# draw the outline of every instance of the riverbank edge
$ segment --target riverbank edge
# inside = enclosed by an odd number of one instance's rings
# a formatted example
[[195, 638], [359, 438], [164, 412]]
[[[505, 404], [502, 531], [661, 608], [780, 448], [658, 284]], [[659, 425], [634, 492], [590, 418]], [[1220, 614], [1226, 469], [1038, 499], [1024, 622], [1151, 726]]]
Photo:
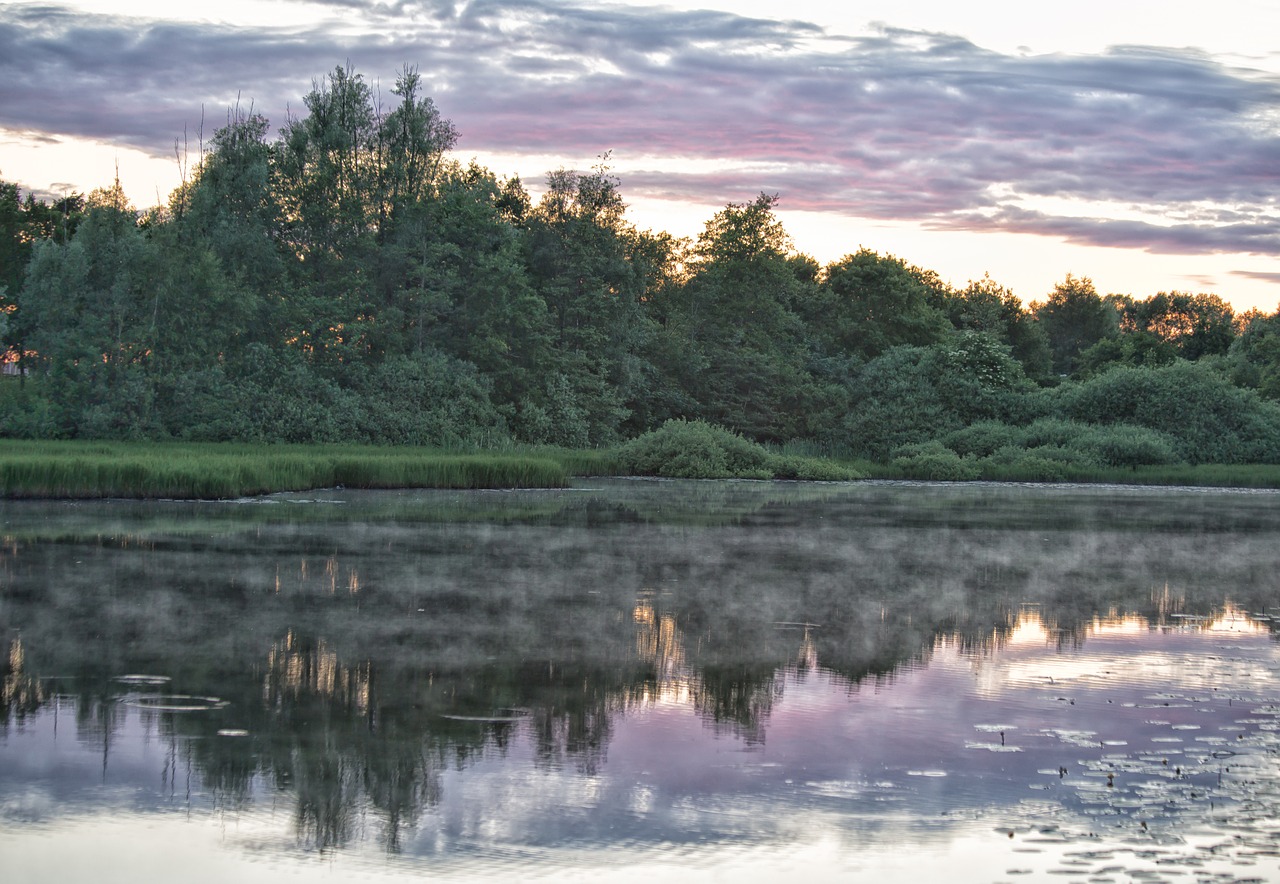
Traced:
[[[576, 478], [629, 476], [616, 449], [584, 450], [532, 447], [498, 451], [442, 451], [407, 448], [343, 445], [256, 445], [241, 443], [154, 443], [0, 440], [0, 499], [231, 499], [280, 492], [339, 487], [367, 489], [412, 488], [470, 489], [563, 488]], [[1049, 478], [1012, 469], [982, 470], [971, 481], [997, 481], [1245, 488], [1280, 488], [1280, 464], [1185, 465], [1081, 469]], [[934, 480], [941, 478], [897, 465], [824, 459], [867, 479]]]

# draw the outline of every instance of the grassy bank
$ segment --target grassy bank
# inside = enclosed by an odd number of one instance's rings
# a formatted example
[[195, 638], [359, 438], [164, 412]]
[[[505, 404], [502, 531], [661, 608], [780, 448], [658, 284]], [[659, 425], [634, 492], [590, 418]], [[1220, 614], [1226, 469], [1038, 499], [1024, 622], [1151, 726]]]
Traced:
[[[619, 451], [572, 450], [533, 447], [491, 452], [447, 452], [408, 448], [356, 446], [144, 443], [0, 440], [0, 498], [133, 498], [220, 499], [339, 486], [350, 488], [564, 488], [572, 477], [640, 474]], [[1052, 474], [1025, 466], [984, 464], [961, 477], [935, 474], [924, 464], [889, 464], [810, 457], [809, 473], [822, 461], [831, 469], [808, 478], [856, 476], [879, 479], [944, 479], [1280, 488], [1280, 465], [1170, 465], [1117, 468], [1056, 466]]]
[[591, 460], [575, 454], [560, 458], [549, 452], [460, 453], [364, 446], [315, 446], [149, 443], [43, 442], [0, 440], [0, 495], [11, 498], [231, 498], [281, 491], [341, 486], [352, 488], [514, 488], [566, 486], [570, 472], [590, 472]]
[[981, 464], [962, 477], [934, 474], [927, 468], [915, 468], [898, 464], [879, 464], [859, 460], [850, 463], [868, 478], [877, 479], [988, 481], [1175, 486], [1272, 489], [1280, 487], [1280, 464], [1185, 464], [1142, 466], [1135, 468], [1055, 465], [1050, 471], [1032, 466]]

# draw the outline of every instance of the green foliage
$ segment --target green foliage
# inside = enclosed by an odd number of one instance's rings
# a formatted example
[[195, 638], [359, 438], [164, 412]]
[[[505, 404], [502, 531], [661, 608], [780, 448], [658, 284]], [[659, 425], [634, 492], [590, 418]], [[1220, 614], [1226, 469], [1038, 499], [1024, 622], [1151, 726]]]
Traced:
[[1081, 353], [1101, 340], [1115, 334], [1118, 329], [1118, 317], [1115, 309], [1104, 301], [1097, 293], [1090, 278], [1075, 278], [1069, 273], [1062, 283], [1058, 284], [1045, 302], [1033, 304], [1032, 310], [1048, 338], [1051, 352], [1053, 372], [1068, 376], [1077, 370]]
[[1226, 354], [1235, 336], [1235, 315], [1231, 307], [1217, 295], [1176, 292], [1161, 292], [1144, 300], [1137, 300], [1127, 297], [1119, 299], [1121, 314], [1121, 328], [1126, 337], [1144, 333], [1167, 345], [1175, 356], [1192, 361], [1208, 356]]
[[1138, 366], [1151, 366], [1166, 365], [1177, 359], [1177, 347], [1148, 331], [1132, 331], [1116, 337], [1103, 338], [1079, 354], [1076, 365], [1076, 377], [1086, 378], [1099, 374], [1119, 365]]
[[1022, 449], [1026, 443], [1028, 436], [1026, 429], [995, 421], [981, 421], [951, 432], [942, 437], [941, 441], [947, 447], [963, 456], [987, 457], [1002, 449]]
[[1182, 460], [1177, 454], [1175, 441], [1164, 433], [1145, 427], [1118, 424], [1095, 429], [1081, 442], [1082, 446], [1095, 454], [1099, 462], [1108, 466], [1135, 468], [1139, 466], [1169, 464]]
[[8, 441], [0, 444], [0, 497], [44, 497], [229, 498], [277, 491], [342, 486], [361, 488], [427, 487], [455, 488], [560, 487], [566, 483], [565, 469], [551, 457], [484, 454], [448, 454], [417, 449], [334, 447], [83, 444], [79, 443], [23, 443]]
[[1037, 381], [1046, 380], [1052, 373], [1052, 361], [1048, 336], [1044, 329], [1011, 291], [996, 283], [987, 275], [982, 280], [970, 282], [965, 289], [947, 294], [942, 300], [942, 307], [955, 329], [987, 333], [1008, 346], [1012, 355], [1021, 365], [1026, 376]]
[[1181, 362], [1153, 368], [1117, 368], [1078, 384], [1064, 386], [1053, 392], [1058, 413], [1069, 419], [1099, 424], [1133, 424], [1162, 432], [1174, 443], [1178, 457], [1193, 463], [1280, 463], [1280, 406], [1261, 399], [1254, 391], [1236, 387], [1210, 364]]
[[898, 345], [925, 346], [943, 341], [950, 329], [947, 316], [933, 304], [944, 297], [943, 287], [935, 277], [892, 256], [881, 256], [866, 248], [826, 267], [819, 290], [801, 306], [801, 312], [813, 327], [828, 352], [873, 358]]
[[805, 280], [805, 264], [794, 260], [789, 239], [773, 212], [777, 197], [761, 194], [753, 203], [729, 205], [710, 220], [691, 251], [691, 276], [667, 305], [666, 323], [679, 361], [674, 367], [675, 381], [693, 405], [692, 412], [706, 421], [722, 424], [759, 440], [776, 442], [811, 433], [810, 418], [826, 406], [825, 392], [807, 369], [808, 355], [803, 324], [791, 306], [804, 300], [813, 283]]
[[762, 446], [748, 441], [732, 431], [700, 421], [673, 419], [664, 423], [662, 427], [644, 434], [624, 446], [621, 455], [623, 465], [630, 473], [673, 478], [772, 478], [773, 472], [766, 467], [771, 455]]
[[37, 381], [22, 382], [19, 378], [0, 376], [0, 425], [4, 436], [16, 439], [52, 439], [58, 436], [54, 407], [49, 398], [43, 394]]
[[644, 434], [623, 446], [619, 456], [620, 465], [631, 474], [678, 478], [742, 478], [751, 479], [796, 478], [823, 480], [845, 480], [859, 477], [853, 471], [830, 462], [790, 455], [775, 454], [727, 429], [696, 420], [670, 419], [658, 429]]
[[934, 382], [943, 405], [958, 416], [963, 423], [1006, 417], [1018, 411], [1016, 401], [1020, 394], [1030, 390], [1031, 386], [1023, 371], [1021, 364], [1012, 357], [1009, 347], [990, 334], [974, 332], [963, 332], [936, 346], [937, 362], [933, 368]]
[[884, 462], [895, 447], [936, 439], [973, 423], [996, 420], [1010, 422], [1023, 415], [1025, 395], [1031, 388], [1019, 365], [1010, 355], [1007, 347], [983, 333], [959, 333], [942, 343], [927, 348], [898, 347], [855, 369], [849, 382], [850, 400], [847, 414], [834, 439], [860, 455]]
[[1234, 384], [1257, 390], [1260, 395], [1269, 400], [1280, 400], [1280, 309], [1274, 315], [1265, 316], [1255, 312], [1247, 317], [1240, 335], [1232, 342], [1226, 364]]
[[964, 481], [976, 479], [980, 473], [977, 463], [971, 458], [964, 458], [934, 439], [924, 443], [903, 445], [894, 450], [891, 465], [900, 470], [908, 477], [936, 481]]
[[1125, 467], [1135, 471], [1139, 466], [1172, 464], [1180, 461], [1176, 441], [1166, 434], [1144, 427], [1125, 424], [1097, 425], [1044, 417], [1027, 426], [1013, 426], [996, 422], [980, 422], [948, 434], [942, 438], [947, 446], [961, 455], [978, 458], [984, 475], [1000, 478], [1017, 478], [1041, 481], [1058, 481], [1096, 468]]
[[846, 447], [853, 454], [886, 463], [892, 450], [903, 445], [924, 442], [961, 427], [964, 422], [943, 404], [932, 381], [938, 353], [925, 348], [897, 347], [856, 369], [849, 383], [851, 393], [849, 407], [839, 427], [830, 431], [829, 442]]
[[999, 449], [980, 460], [982, 475], [986, 478], [1013, 481], [1056, 482], [1065, 480], [1071, 471], [1071, 452], [1066, 449], [1041, 448], [1029, 449], [1011, 445]]

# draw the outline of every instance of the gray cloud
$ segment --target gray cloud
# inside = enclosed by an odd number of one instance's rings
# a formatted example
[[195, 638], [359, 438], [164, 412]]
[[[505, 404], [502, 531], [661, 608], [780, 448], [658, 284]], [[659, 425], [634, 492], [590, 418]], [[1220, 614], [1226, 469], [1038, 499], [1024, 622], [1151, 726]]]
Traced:
[[1280, 284], [1280, 272], [1249, 271], [1239, 270], [1230, 271], [1232, 276], [1263, 281], [1273, 283]]
[[[208, 135], [238, 94], [282, 126], [287, 106], [297, 113], [313, 79], [347, 60], [368, 77], [388, 84], [402, 63], [418, 65], [437, 102], [462, 132], [461, 152], [502, 151], [581, 156], [612, 149], [619, 158], [647, 154], [720, 161], [721, 171], [630, 174], [622, 184], [628, 194], [685, 198], [712, 204], [748, 199], [761, 190], [781, 193], [784, 207], [919, 222], [937, 228], [1009, 230], [1059, 236], [1075, 242], [1181, 253], [1238, 252], [1280, 254], [1280, 77], [1226, 66], [1197, 51], [1123, 45], [1098, 55], [1013, 56], [992, 52], [956, 36], [889, 29], [860, 38], [829, 34], [814, 25], [660, 7], [578, 7], [544, 0], [361, 3], [329, 0], [362, 16], [367, 25], [356, 37], [311, 22], [268, 31], [87, 16], [55, 6], [0, 8], [0, 76], [7, 85], [0, 124], [9, 128], [108, 139], [171, 156], [174, 138], [194, 129], [205, 106]], [[1175, 221], [1161, 224], [1065, 216], [1030, 208], [1040, 196], [1116, 204]]]

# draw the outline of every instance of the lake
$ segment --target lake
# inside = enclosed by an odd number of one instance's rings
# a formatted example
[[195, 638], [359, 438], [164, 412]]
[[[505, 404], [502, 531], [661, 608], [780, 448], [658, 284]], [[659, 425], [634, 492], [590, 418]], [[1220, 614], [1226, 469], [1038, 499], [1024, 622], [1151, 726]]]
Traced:
[[0, 704], [0, 866], [7, 881], [276, 880], [722, 880], [1029, 881], [1280, 881], [1280, 495], [1273, 492], [994, 484], [693, 482], [599, 479], [554, 492], [321, 491], [230, 502], [0, 502]]

